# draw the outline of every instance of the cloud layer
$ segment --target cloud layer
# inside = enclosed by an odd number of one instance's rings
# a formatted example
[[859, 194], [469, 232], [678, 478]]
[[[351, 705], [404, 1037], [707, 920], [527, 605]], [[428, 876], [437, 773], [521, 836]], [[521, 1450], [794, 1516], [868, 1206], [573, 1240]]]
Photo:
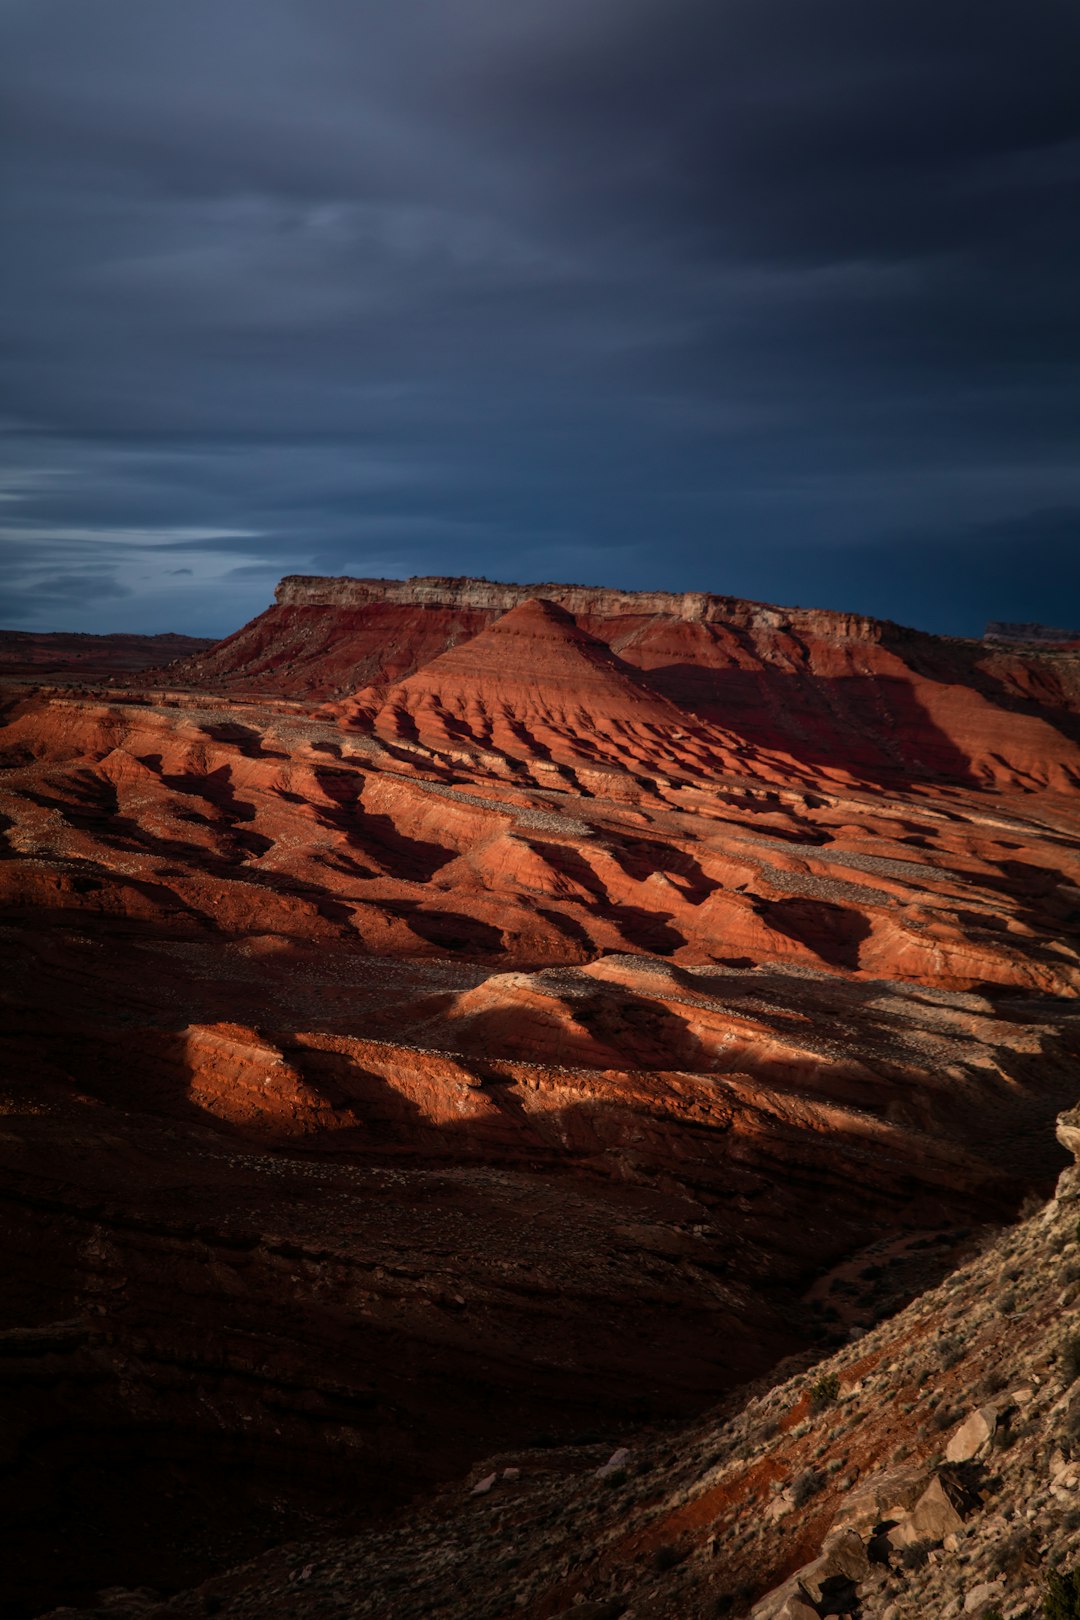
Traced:
[[6, 375], [0, 510], [6, 622], [45, 627], [225, 632], [261, 608], [281, 572], [450, 573], [706, 589], [877, 612], [937, 628], [977, 634], [984, 617], [1080, 618], [1080, 469], [1076, 456], [1080, 12], [1066, 0], [610, 0], [304, 0], [189, 0], [174, 8], [129, 0], [0, 0], [7, 154], [1, 192], [0, 324]]

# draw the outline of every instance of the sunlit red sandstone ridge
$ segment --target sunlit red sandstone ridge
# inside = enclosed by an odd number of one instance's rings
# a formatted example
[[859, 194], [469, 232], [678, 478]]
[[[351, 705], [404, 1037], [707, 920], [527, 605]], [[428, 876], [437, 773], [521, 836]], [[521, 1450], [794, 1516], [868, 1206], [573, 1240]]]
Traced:
[[[1075, 1098], [1080, 1034], [1080, 657], [1075, 650], [948, 641], [851, 615], [773, 608], [720, 597], [434, 579], [395, 581], [286, 579], [272, 608], [224, 642], [125, 687], [7, 685], [3, 751], [6, 1046], [3, 1237], [13, 1272], [2, 1347], [14, 1422], [4, 1511], [33, 1552], [12, 1616], [113, 1584], [180, 1585], [303, 1529], [359, 1522], [498, 1448], [689, 1413], [788, 1356], [865, 1326], [944, 1270], [973, 1224], [1004, 1215], [1058, 1170], [1051, 1119]], [[876, 1280], [857, 1280], [872, 1248]]]

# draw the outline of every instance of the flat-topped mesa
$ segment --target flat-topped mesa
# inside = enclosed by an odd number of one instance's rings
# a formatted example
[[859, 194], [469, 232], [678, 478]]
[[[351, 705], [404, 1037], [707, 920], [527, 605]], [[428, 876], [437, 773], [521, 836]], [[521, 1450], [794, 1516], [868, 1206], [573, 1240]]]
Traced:
[[[209, 651], [171, 666], [168, 681], [205, 690], [346, 703], [357, 700], [369, 719], [384, 708], [388, 694], [528, 602], [544, 599], [569, 616], [576, 630], [606, 648], [637, 687], [635, 709], [640, 719], [643, 691], [674, 705], [686, 722], [720, 729], [739, 746], [791, 759], [798, 777], [838, 771], [843, 777], [934, 778], [1029, 790], [1047, 786], [1073, 791], [1080, 782], [1080, 654], [1056, 648], [1011, 648], [937, 636], [862, 615], [821, 609], [786, 608], [703, 592], [631, 591], [573, 584], [520, 584], [437, 576], [398, 580], [289, 576], [281, 581], [272, 606]], [[548, 688], [556, 673], [538, 621], [514, 638]], [[436, 680], [453, 679], [460, 695], [479, 672], [438, 664]], [[428, 678], [398, 694], [401, 720], [410, 714]]]
[[513, 584], [459, 576], [415, 576], [405, 580], [291, 575], [282, 578], [274, 593], [277, 606], [356, 608], [385, 603], [452, 610], [467, 609], [503, 613], [528, 600], [549, 599], [574, 615], [595, 618], [666, 617], [692, 623], [724, 623], [782, 630], [791, 627], [806, 627], [844, 639], [879, 640], [883, 635], [916, 637], [921, 633], [866, 616], [823, 609], [790, 608], [707, 592], [630, 591], [560, 582]]
[[988, 644], [1035, 646], [1042, 648], [1062, 647], [1073, 648], [1080, 646], [1080, 629], [1070, 629], [1047, 626], [1037, 622], [1013, 622], [989, 621], [986, 627], [983, 640]]

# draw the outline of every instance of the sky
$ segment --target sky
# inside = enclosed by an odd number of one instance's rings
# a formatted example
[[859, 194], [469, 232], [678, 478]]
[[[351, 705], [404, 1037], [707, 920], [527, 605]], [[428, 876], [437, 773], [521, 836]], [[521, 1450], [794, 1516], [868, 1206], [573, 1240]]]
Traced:
[[1080, 625], [1080, 7], [1072, 0], [175, 0], [0, 0], [0, 623], [12, 628], [226, 634], [265, 607], [281, 574], [457, 574], [728, 593], [774, 602], [862, 611], [950, 634], [979, 635], [988, 617]]

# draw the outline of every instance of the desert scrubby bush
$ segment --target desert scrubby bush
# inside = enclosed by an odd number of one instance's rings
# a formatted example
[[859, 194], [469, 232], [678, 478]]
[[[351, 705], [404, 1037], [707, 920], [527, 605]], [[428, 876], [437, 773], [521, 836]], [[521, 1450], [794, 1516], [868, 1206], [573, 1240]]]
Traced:
[[830, 1372], [820, 1376], [811, 1387], [809, 1397], [810, 1410], [814, 1413], [819, 1413], [835, 1402], [840, 1392], [840, 1379], [838, 1373]]
[[795, 1478], [792, 1487], [793, 1504], [797, 1508], [801, 1508], [815, 1495], [819, 1492], [825, 1482], [822, 1477], [815, 1469], [807, 1469]]
[[1061, 1359], [1061, 1371], [1063, 1381], [1068, 1388], [1080, 1377], [1080, 1334], [1074, 1334], [1066, 1340], [1062, 1350]]
[[1058, 1437], [1058, 1441], [1064, 1453], [1071, 1459], [1080, 1458], [1080, 1400], [1074, 1398], [1063, 1417]]
[[1080, 1620], [1080, 1566], [1066, 1573], [1051, 1568], [1047, 1576], [1043, 1600], [1043, 1614], [1046, 1620]]
[[1014, 1575], [1034, 1561], [1038, 1551], [1038, 1540], [1033, 1530], [1023, 1525], [998, 1538], [991, 1550], [988, 1566], [991, 1575]]
[[987, 1396], [991, 1396], [1000, 1392], [1005, 1389], [1010, 1381], [1010, 1376], [1001, 1365], [995, 1365], [988, 1370], [980, 1380], [978, 1387], [980, 1394]]
[[942, 1370], [949, 1370], [963, 1357], [964, 1349], [962, 1342], [954, 1336], [947, 1335], [940, 1338], [938, 1342], [938, 1353]]

